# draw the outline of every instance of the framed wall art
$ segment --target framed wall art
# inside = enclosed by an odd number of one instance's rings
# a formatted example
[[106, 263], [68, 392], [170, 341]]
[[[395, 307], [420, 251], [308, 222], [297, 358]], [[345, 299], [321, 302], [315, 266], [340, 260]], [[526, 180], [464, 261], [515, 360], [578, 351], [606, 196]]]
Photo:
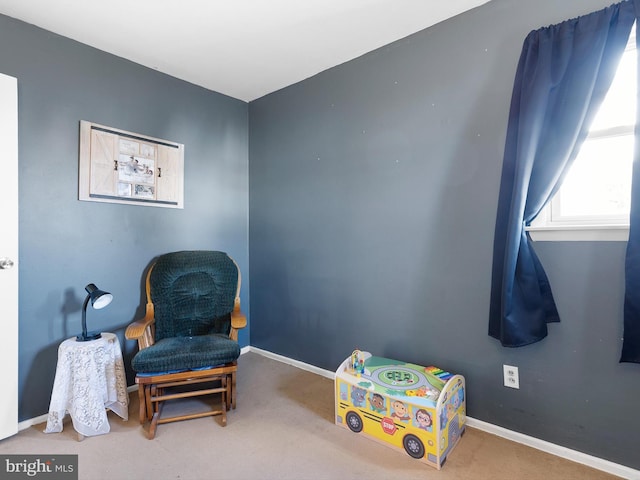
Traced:
[[178, 143], [121, 130], [82, 120], [80, 125], [79, 188], [79, 200], [140, 205], [171, 208], [183, 208], [184, 190], [184, 145]]

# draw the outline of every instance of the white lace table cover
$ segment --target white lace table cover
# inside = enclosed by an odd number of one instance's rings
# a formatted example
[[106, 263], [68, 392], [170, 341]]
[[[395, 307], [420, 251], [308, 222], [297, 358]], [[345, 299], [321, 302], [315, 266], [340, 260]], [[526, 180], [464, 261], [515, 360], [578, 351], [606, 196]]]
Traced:
[[62, 432], [64, 415], [69, 411], [75, 431], [87, 437], [109, 433], [110, 429], [106, 409], [110, 409], [126, 421], [128, 417], [128, 398], [122, 353], [117, 336], [112, 333], [102, 333], [102, 338], [93, 341], [79, 342], [73, 337], [62, 342], [58, 350], [58, 360], [45, 433]]

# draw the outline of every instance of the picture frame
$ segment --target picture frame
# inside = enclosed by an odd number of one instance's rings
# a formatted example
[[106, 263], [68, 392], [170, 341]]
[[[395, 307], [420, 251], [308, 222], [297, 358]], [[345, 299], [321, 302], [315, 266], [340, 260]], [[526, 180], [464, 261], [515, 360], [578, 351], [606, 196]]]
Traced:
[[79, 171], [79, 200], [170, 208], [184, 208], [184, 145], [179, 143], [122, 130], [82, 120], [80, 126]]

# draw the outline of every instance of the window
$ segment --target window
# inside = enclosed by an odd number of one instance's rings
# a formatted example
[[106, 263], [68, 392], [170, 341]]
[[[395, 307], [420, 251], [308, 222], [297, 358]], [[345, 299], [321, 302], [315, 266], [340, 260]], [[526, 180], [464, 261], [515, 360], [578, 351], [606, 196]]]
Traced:
[[534, 240], [627, 240], [628, 234], [636, 107], [636, 89], [637, 83], [635, 25], [611, 86], [589, 130], [589, 134], [557, 194], [527, 229]]

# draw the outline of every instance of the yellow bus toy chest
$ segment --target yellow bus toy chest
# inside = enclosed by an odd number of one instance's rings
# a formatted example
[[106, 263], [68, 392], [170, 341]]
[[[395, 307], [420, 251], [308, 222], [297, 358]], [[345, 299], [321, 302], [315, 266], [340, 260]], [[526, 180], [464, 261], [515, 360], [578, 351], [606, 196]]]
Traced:
[[375, 356], [367, 352], [357, 350], [339, 366], [335, 376], [335, 398], [336, 424], [390, 446], [404, 450], [412, 457], [440, 469], [443, 465], [448, 455], [464, 433], [466, 420], [465, 381], [463, 376], [455, 375], [433, 366], [426, 367]]

